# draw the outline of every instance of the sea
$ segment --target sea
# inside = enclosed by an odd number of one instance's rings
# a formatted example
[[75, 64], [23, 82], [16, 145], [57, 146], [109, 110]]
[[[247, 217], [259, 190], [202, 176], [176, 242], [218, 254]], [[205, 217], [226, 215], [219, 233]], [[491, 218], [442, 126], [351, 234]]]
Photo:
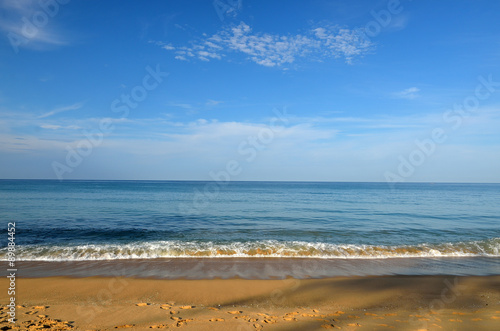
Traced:
[[15, 258], [18, 275], [22, 277], [65, 276], [112, 276], [117, 274], [136, 277], [201, 279], [234, 277], [264, 279], [295, 277], [300, 278], [319, 278], [341, 276], [391, 275], [500, 275], [500, 184], [412, 183], [285, 182], [187, 181], [21, 180], [0, 180], [0, 215], [4, 230], [0, 259], [8, 262], [8, 223], [15, 223]]

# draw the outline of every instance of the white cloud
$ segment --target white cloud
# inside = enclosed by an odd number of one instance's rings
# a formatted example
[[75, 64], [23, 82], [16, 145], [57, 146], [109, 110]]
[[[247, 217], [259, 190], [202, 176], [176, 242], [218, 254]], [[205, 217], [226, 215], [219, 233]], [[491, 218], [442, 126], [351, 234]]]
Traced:
[[44, 129], [56, 130], [63, 129], [69, 129], [76, 130], [81, 129], [81, 127], [74, 125], [63, 126], [59, 125], [47, 124], [42, 124], [40, 127]]
[[[0, 9], [3, 13], [2, 20], [0, 20], [0, 28], [6, 35], [15, 51], [18, 51], [20, 47], [43, 50], [50, 46], [58, 46], [68, 44], [68, 38], [66, 37], [63, 29], [56, 26], [54, 19], [59, 12], [65, 8], [62, 5], [50, 7], [50, 15], [47, 14], [41, 6], [39, 1], [29, 0], [5, 0], [0, 3]], [[39, 22], [34, 22], [35, 19], [40, 20], [40, 17], [46, 17], [46, 20]]]
[[170, 102], [169, 102], [167, 105], [167, 106], [172, 107], [176, 107], [188, 110], [192, 110], [196, 108], [191, 104], [186, 103]]
[[211, 106], [215, 106], [219, 104], [223, 103], [223, 101], [219, 101], [210, 99], [208, 100], [207, 101], [205, 105], [211, 107]]
[[409, 17], [403, 13], [392, 18], [391, 22], [390, 23], [387, 27], [389, 29], [396, 30], [400, 30], [405, 29], [409, 22]]
[[48, 117], [56, 114], [59, 113], [71, 110], [76, 110], [82, 108], [84, 104], [83, 102], [79, 102], [71, 105], [57, 108], [50, 111], [39, 116], [38, 118], [40, 119]]
[[394, 94], [397, 98], [410, 99], [414, 99], [418, 97], [418, 92], [420, 92], [420, 89], [416, 87], [411, 87], [399, 92], [398, 92]]
[[[481, 108], [465, 120], [459, 130], [452, 130], [452, 123], [443, 122], [442, 112], [370, 117], [301, 117], [287, 116], [288, 123], [278, 124], [273, 139], [267, 144], [255, 139], [260, 147], [255, 147], [258, 155], [252, 163], [247, 161], [248, 154], [239, 153], [241, 142], [249, 142], [249, 137], [258, 137], [269, 128], [270, 118], [252, 122], [220, 121], [208, 118], [201, 118], [191, 122], [172, 122], [168, 118], [114, 119], [116, 126], [112, 133], [104, 137], [103, 142], [77, 171], [88, 171], [88, 178], [101, 172], [95, 172], [95, 162], [99, 162], [107, 169], [121, 168], [127, 176], [133, 176], [139, 167], [147, 167], [147, 175], [153, 178], [206, 179], [208, 172], [223, 169], [228, 160], [236, 159], [245, 169], [239, 179], [252, 180], [363, 180], [368, 181], [383, 180], [384, 171], [394, 171], [400, 155], [407, 156], [415, 147], [415, 140], [430, 139], [433, 128], [443, 128], [449, 140], [436, 146], [436, 151], [411, 179], [428, 181], [449, 180], [491, 181], [498, 177], [494, 171], [499, 165], [498, 149], [500, 114], [499, 108]], [[84, 132], [97, 132], [101, 118], [72, 119], [64, 117], [40, 120], [33, 114], [1, 112], [0, 117], [0, 127], [4, 121], [6, 130], [0, 130], [0, 156], [11, 159], [23, 154], [18, 160], [23, 163], [28, 157], [39, 163], [41, 153], [47, 158], [47, 164], [54, 160], [64, 162], [67, 145], [76, 149], [79, 142], [86, 138]], [[4, 167], [0, 172], [5, 177], [14, 167]], [[81, 130], [62, 130], [74, 125], [81, 126]], [[40, 127], [45, 126], [45, 130], [31, 130], [34, 125]], [[53, 175], [51, 168], [47, 166], [49, 177]], [[251, 143], [247, 143], [245, 149], [253, 148]], [[493, 170], [483, 171], [486, 166]], [[472, 178], [461, 177], [463, 173]], [[172, 169], [179, 169], [175, 174]]]
[[344, 58], [346, 63], [351, 64], [356, 57], [361, 57], [372, 49], [374, 45], [366, 37], [361, 29], [350, 29], [337, 26], [324, 24], [308, 31], [304, 34], [288, 35], [283, 35], [253, 32], [251, 27], [242, 21], [238, 26], [227, 27], [213, 35], [191, 43], [191, 46], [182, 46], [176, 47], [170, 44], [156, 43], [166, 50], [174, 52], [176, 59], [186, 61], [190, 59], [196, 59], [204, 61], [215, 59], [221, 60], [230, 53], [243, 54], [249, 60], [261, 65], [271, 67], [285, 67], [295, 62], [300, 58], [304, 59], [320, 61], [330, 58]]

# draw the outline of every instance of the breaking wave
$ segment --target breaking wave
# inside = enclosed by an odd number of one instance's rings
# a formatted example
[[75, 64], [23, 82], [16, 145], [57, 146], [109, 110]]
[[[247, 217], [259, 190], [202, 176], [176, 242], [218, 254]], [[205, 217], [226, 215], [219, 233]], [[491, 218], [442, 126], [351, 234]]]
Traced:
[[[133, 259], [177, 258], [263, 258], [267, 257], [284, 258], [368, 259], [405, 258], [424, 257], [472, 257], [476, 256], [493, 257], [500, 257], [500, 238], [487, 239], [489, 240], [451, 243], [407, 245], [390, 246], [374, 245], [315, 243], [299, 241], [276, 241], [272, 240], [264, 241], [219, 243], [213, 242], [157, 241], [116, 244], [60, 245], [51, 246], [43, 245], [25, 245], [16, 247], [16, 260], [35, 261], [75, 261], [98, 260]], [[0, 249], [0, 260], [8, 260], [7, 247]]]

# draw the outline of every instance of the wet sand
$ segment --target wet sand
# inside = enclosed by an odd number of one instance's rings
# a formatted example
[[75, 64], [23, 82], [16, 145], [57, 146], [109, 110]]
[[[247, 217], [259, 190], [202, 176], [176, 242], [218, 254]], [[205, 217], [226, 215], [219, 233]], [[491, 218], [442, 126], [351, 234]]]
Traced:
[[169, 329], [198, 330], [322, 330], [326, 329], [365, 330], [498, 330], [500, 323], [500, 276], [468, 276], [464, 277], [446, 276], [385, 276], [381, 277], [341, 277], [322, 279], [306, 279], [258, 280], [234, 279], [188, 280], [143, 279], [116, 277], [102, 277], [68, 278], [64, 277], [20, 278], [16, 279], [16, 311], [17, 323], [13, 325], [7, 322], [8, 278], [0, 280], [2, 309], [0, 319], [0, 329], [5, 330], [11, 325], [14, 329], [105, 330], [127, 329], [134, 330]]
[[[143, 278], [172, 279], [209, 279], [218, 278], [227, 279], [231, 278], [256, 279], [281, 279], [289, 277], [302, 279], [313, 278], [327, 278], [347, 276], [423, 275], [487, 276], [500, 274], [500, 259], [492, 257], [475, 257], [433, 258], [420, 258], [357, 259], [280, 258], [182, 258], [138, 259], [79, 261], [16, 261], [20, 277], [43, 277], [66, 276], [70, 277], [117, 276]], [[6, 270], [0, 270], [0, 276], [7, 276]]]

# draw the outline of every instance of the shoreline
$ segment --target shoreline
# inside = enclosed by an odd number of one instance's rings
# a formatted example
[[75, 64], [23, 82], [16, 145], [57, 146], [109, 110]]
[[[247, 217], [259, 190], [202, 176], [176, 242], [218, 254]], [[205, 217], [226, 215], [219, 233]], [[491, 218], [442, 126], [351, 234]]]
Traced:
[[[336, 277], [379, 276], [399, 275], [404, 276], [433, 276], [437, 275], [482, 276], [500, 275], [500, 258], [494, 257], [457, 257], [453, 258], [401, 258], [379, 259], [331, 259], [301, 258], [175, 258], [69, 261], [16, 261], [19, 277], [53, 277], [57, 276], [78, 277], [112, 277], [116, 276], [157, 279], [230, 279], [236, 277], [244, 279], [284, 279], [288, 278], [307, 279], [320, 279]], [[2, 270], [0, 276], [7, 276], [6, 270]]]
[[[17, 278], [16, 297], [18, 325], [24, 328], [28, 325], [49, 325], [60, 329], [87, 330], [114, 330], [118, 327], [133, 330], [148, 330], [152, 328], [196, 330], [319, 330], [326, 329], [363, 330], [385, 329], [408, 330], [428, 329], [433, 330], [451, 329], [464, 330], [470, 329], [495, 330], [500, 322], [500, 276], [388, 276], [366, 277], [353, 276], [318, 279], [302, 279], [288, 278], [279, 280], [217, 279], [189, 280], [144, 279], [121, 277], [97, 277], [75, 278], [65, 277]], [[0, 299], [4, 307], [8, 300], [7, 291], [1, 291]], [[4, 278], [0, 282], [1, 288], [8, 289], [8, 279]], [[3, 319], [6, 312], [5, 308], [0, 312]], [[3, 320], [0, 327], [9, 325]]]

